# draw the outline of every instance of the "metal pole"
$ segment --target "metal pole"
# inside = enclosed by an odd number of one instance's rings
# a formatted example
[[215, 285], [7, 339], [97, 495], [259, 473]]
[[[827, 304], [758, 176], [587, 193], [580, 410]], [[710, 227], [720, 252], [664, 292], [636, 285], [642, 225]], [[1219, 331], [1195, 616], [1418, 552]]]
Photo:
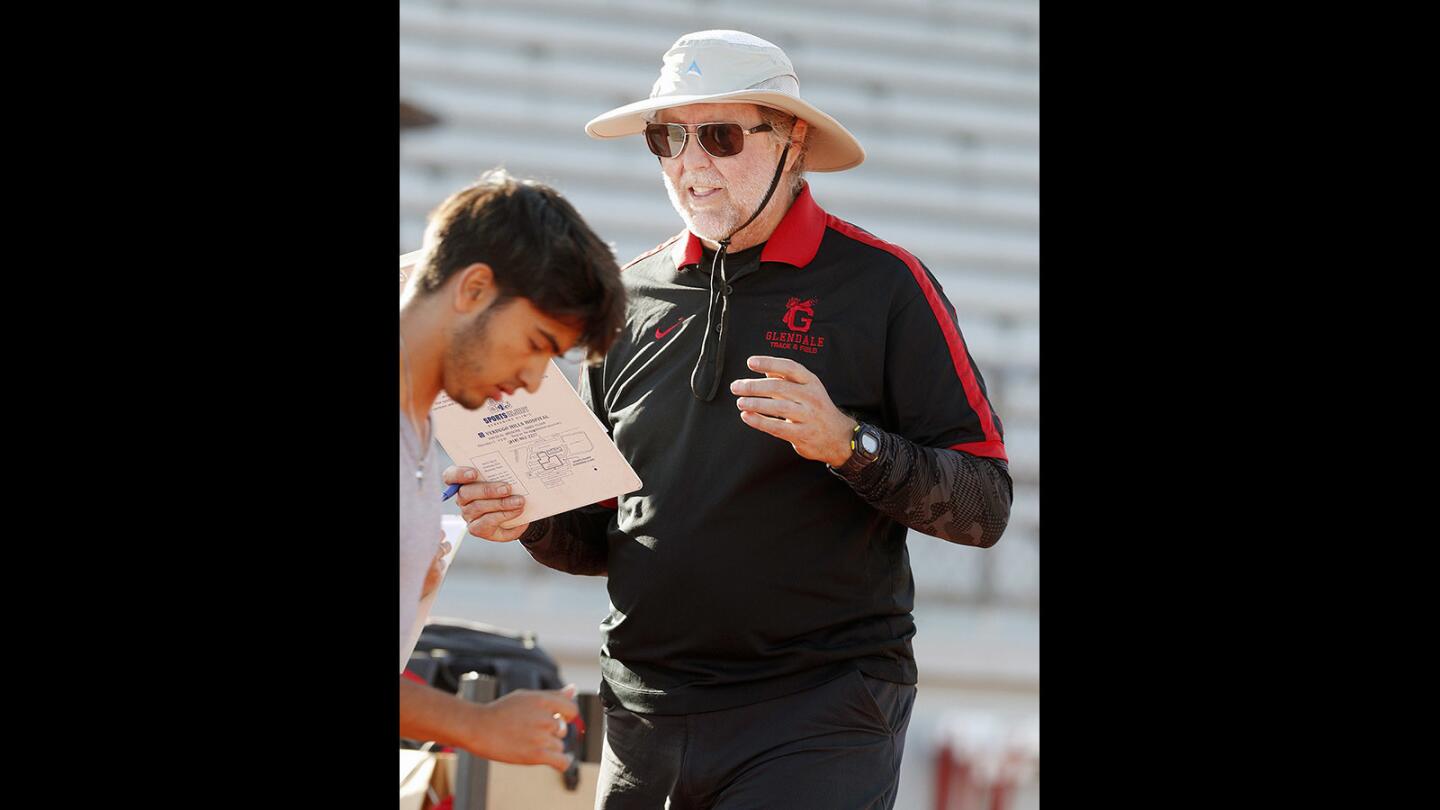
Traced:
[[[453, 807], [457, 810], [486, 810], [489, 764], [487, 760], [475, 756], [467, 751], [457, 748], [456, 786], [453, 792], [455, 799]], [[461, 675], [459, 695], [462, 699], [478, 703], [488, 703], [495, 699], [497, 683], [495, 678], [472, 671]]]

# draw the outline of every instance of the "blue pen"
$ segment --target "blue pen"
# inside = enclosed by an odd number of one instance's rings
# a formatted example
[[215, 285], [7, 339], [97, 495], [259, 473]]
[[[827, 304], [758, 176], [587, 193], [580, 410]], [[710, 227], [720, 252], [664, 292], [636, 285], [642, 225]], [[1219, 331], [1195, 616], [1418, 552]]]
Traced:
[[456, 484], [451, 484], [447, 487], [442, 496], [442, 502], [447, 501], [456, 494], [461, 486], [461, 484], [455, 483]]

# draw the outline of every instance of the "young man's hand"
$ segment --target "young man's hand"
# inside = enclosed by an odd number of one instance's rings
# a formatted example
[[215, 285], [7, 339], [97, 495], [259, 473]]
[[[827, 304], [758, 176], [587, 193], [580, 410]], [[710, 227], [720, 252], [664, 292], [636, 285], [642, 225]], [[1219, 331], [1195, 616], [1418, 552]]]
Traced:
[[578, 708], [574, 699], [576, 688], [573, 684], [559, 690], [549, 691], [515, 690], [490, 703], [477, 705], [480, 719], [474, 726], [467, 749], [487, 759], [517, 764], [544, 764], [563, 772], [570, 764], [571, 756], [564, 753], [564, 741], [569, 722], [578, 716]]
[[455, 497], [462, 517], [466, 522], [469, 534], [494, 542], [508, 542], [519, 538], [531, 524], [527, 523], [508, 529], [501, 528], [501, 524], [522, 514], [524, 505], [524, 497], [511, 494], [511, 486], [505, 482], [485, 482], [480, 480], [478, 471], [474, 468], [452, 465], [443, 472], [442, 477], [445, 484], [462, 484]]

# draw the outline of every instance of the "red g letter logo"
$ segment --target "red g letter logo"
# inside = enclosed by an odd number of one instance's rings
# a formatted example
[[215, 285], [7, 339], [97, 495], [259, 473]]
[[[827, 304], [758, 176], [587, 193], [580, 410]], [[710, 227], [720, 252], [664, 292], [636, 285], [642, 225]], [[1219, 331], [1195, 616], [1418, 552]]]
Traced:
[[812, 298], [804, 301], [793, 297], [787, 302], [787, 312], [782, 320], [791, 331], [803, 333], [808, 331], [811, 325], [814, 313], [813, 306], [816, 300]]

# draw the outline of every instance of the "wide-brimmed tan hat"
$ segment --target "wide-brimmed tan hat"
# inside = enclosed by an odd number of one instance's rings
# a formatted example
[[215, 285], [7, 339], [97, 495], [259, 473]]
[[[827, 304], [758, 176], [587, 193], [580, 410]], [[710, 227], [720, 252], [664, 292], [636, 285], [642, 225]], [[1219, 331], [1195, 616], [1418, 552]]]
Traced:
[[778, 46], [750, 34], [732, 30], [709, 30], [684, 35], [664, 54], [661, 72], [648, 98], [608, 111], [588, 122], [584, 130], [594, 138], [614, 138], [642, 133], [647, 112], [698, 103], [752, 103], [787, 111], [808, 123], [806, 170], [813, 171], [840, 171], [859, 165], [866, 157], [858, 140], [836, 120], [799, 97], [799, 82], [790, 60]]

